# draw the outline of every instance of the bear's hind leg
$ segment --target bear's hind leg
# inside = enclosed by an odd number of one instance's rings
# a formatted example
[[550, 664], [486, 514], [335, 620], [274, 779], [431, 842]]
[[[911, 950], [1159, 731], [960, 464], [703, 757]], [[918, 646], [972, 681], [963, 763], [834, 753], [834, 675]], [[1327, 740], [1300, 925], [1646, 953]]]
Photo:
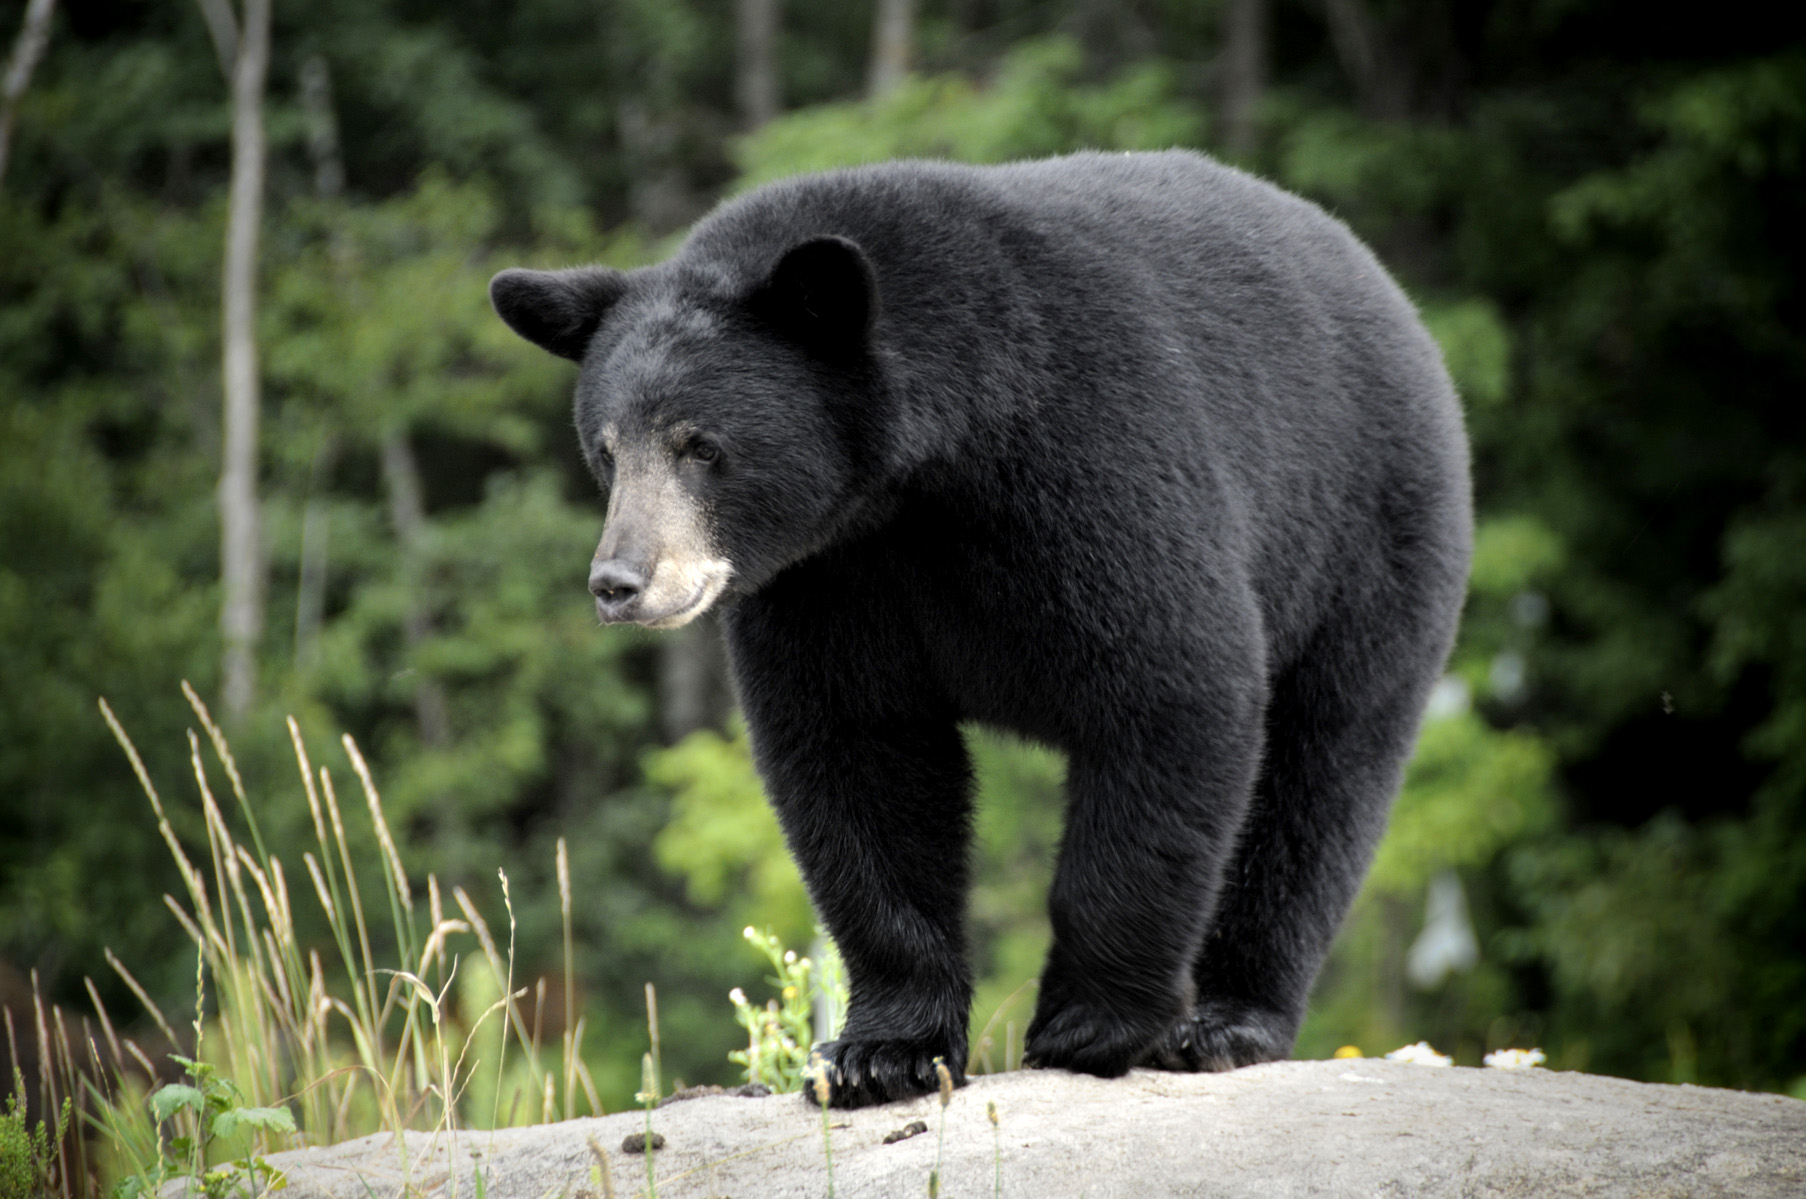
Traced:
[[1322, 652], [1338, 640], [1320, 636], [1316, 649], [1278, 677], [1269, 707], [1266, 758], [1215, 919], [1193, 969], [1197, 995], [1189, 1016], [1179, 1021], [1144, 1059], [1145, 1064], [1179, 1070], [1222, 1070], [1289, 1057], [1319, 967], [1364, 877], [1410, 752], [1424, 702], [1436, 675], [1427, 650], [1396, 646], [1358, 658], [1351, 650], [1361, 639], [1341, 640], [1342, 653]]
[[1208, 925], [1250, 796], [1260, 753], [1258, 689], [1251, 683], [1219, 711], [1183, 713], [1178, 704], [1118, 737], [1108, 753], [1071, 751], [1066, 830], [1048, 902], [1054, 935], [1026, 1043], [1028, 1064], [1109, 1076], [1120, 1075], [1143, 1058], [1173, 1023], [1189, 1010], [1192, 991], [1191, 968]]

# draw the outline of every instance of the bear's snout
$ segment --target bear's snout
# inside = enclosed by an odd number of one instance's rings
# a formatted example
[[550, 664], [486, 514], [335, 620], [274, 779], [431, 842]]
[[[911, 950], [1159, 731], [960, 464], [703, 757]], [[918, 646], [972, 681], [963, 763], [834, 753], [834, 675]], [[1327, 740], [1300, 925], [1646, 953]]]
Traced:
[[611, 559], [593, 564], [588, 581], [589, 589], [596, 599], [599, 617], [606, 623], [616, 623], [632, 619], [632, 610], [646, 587], [647, 579], [641, 571], [619, 559]]

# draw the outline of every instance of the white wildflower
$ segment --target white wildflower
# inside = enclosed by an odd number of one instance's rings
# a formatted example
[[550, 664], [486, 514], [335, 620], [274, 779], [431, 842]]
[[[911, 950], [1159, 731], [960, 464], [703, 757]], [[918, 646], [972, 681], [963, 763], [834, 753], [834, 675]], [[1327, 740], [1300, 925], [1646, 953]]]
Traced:
[[1546, 1056], [1542, 1050], [1534, 1048], [1527, 1050], [1511, 1048], [1499, 1050], [1486, 1054], [1483, 1060], [1486, 1067], [1504, 1070], [1520, 1070], [1538, 1067], [1546, 1061]]
[[1414, 1044], [1402, 1047], [1385, 1055], [1387, 1059], [1408, 1064], [1438, 1067], [1448, 1067], [1452, 1065], [1452, 1058], [1437, 1052], [1429, 1043], [1421, 1041]]
[[747, 1000], [742, 988], [734, 987], [729, 993], [730, 1000], [736, 1007], [747, 1006]]

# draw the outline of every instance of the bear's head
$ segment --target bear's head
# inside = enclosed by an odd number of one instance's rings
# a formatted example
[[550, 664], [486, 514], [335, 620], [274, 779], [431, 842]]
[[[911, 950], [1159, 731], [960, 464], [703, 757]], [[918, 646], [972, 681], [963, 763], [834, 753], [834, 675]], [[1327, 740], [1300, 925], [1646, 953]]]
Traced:
[[724, 595], [754, 592], [785, 567], [830, 545], [869, 509], [874, 489], [863, 462], [873, 441], [878, 383], [870, 343], [879, 300], [872, 266], [858, 245], [840, 237], [817, 237], [792, 246], [751, 284], [733, 285], [722, 271], [672, 263], [625, 274], [602, 266], [558, 271], [505, 270], [491, 280], [490, 297], [501, 319], [528, 341], [582, 364], [575, 399], [576, 425], [587, 462], [607, 495], [606, 521], [588, 578], [601, 620], [673, 629], [694, 619]]

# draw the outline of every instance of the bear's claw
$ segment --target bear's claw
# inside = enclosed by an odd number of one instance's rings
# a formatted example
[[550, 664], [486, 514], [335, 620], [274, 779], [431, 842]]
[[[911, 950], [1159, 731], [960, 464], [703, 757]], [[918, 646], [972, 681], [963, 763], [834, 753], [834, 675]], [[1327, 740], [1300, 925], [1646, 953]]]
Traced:
[[1196, 1005], [1190, 1015], [1174, 1024], [1137, 1064], [1163, 1069], [1187, 1072], [1219, 1072], [1268, 1061], [1283, 1060], [1289, 1057], [1297, 1025], [1276, 1013], [1244, 1005], [1207, 1000]]
[[[871, 1106], [935, 1091], [942, 1086], [936, 1063], [944, 1064], [953, 1087], [966, 1086], [963, 1054], [954, 1052], [954, 1047], [937, 1041], [904, 1039], [842, 1040], [820, 1044], [814, 1052], [812, 1067], [826, 1070], [831, 1107], [849, 1108]], [[802, 1093], [805, 1102], [815, 1107], [820, 1101], [812, 1079], [807, 1079]]]
[[1147, 1049], [1149, 1034], [1118, 1013], [1073, 1000], [1046, 1016], [1039, 1012], [1027, 1033], [1024, 1064], [1035, 1068], [1057, 1068], [1104, 1077], [1118, 1077], [1127, 1071]]

